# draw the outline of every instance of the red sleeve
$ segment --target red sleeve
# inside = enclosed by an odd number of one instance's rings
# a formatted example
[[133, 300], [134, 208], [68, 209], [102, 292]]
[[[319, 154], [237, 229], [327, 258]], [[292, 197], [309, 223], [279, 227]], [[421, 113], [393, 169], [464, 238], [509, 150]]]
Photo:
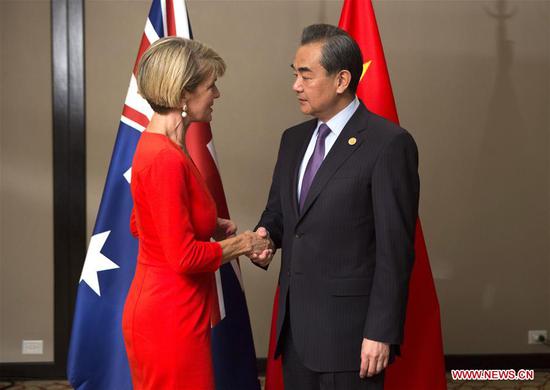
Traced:
[[133, 236], [137, 238], [139, 234], [138, 233], [137, 224], [136, 226], [135, 208], [132, 208], [132, 210], [130, 220], [130, 231]]
[[166, 149], [156, 156], [149, 173], [149, 179], [146, 190], [150, 201], [151, 214], [167, 261], [178, 273], [214, 272], [221, 266], [222, 250], [220, 244], [213, 242], [206, 242], [196, 240], [189, 214], [189, 209], [192, 205], [187, 189], [187, 175], [191, 174], [184, 162], [175, 150]]

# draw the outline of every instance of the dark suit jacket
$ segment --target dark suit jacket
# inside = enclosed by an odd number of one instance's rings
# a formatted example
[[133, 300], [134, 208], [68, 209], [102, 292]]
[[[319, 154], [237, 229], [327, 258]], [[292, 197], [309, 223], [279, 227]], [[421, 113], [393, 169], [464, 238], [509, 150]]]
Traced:
[[[418, 156], [415, 142], [406, 130], [372, 113], [361, 103], [341, 133], [320, 167], [312, 184], [302, 211], [298, 209], [297, 189], [298, 171], [306, 149], [317, 124], [317, 118], [287, 129], [283, 134], [267, 205], [258, 225], [267, 228], [276, 246], [282, 248], [282, 261], [279, 279], [280, 295], [277, 323], [277, 355], [280, 351], [280, 338], [288, 303], [291, 328], [296, 350], [307, 368], [322, 372], [359, 370], [361, 345], [364, 337], [398, 346], [402, 341], [409, 279], [414, 259], [414, 235], [419, 199]], [[353, 136], [357, 141], [352, 145], [349, 141]]]

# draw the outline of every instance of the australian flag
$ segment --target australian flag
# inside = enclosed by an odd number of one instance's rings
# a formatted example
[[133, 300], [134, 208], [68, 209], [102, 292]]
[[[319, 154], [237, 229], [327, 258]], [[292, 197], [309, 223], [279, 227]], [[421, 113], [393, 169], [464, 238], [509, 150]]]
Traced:
[[[68, 358], [68, 377], [71, 384], [76, 390], [118, 390], [133, 389], [122, 333], [122, 313], [127, 293], [134, 274], [137, 256], [137, 240], [132, 237], [129, 230], [129, 221], [133, 204], [130, 191], [131, 166], [135, 149], [142, 132], [146, 128], [153, 113], [147, 102], [138, 95], [135, 75], [136, 65], [132, 75], [120, 122], [105, 186], [94, 230], [89, 245], [79, 284]], [[224, 265], [216, 274], [216, 293], [212, 316], [212, 350], [217, 390], [259, 390], [254, 346], [238, 260]], [[219, 217], [229, 218], [226, 201], [219, 173], [209, 123], [192, 124], [187, 132], [186, 142], [189, 153], [203, 176], [217, 204]], [[192, 37], [186, 6], [184, 0], [153, 0], [139, 48], [136, 64], [145, 50], [154, 42], [164, 36]]]

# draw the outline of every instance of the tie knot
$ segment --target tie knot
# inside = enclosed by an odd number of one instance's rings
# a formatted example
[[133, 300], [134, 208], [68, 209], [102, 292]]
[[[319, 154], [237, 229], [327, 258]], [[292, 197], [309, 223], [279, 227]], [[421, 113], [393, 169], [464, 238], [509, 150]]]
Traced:
[[328, 135], [331, 131], [331, 129], [324, 123], [322, 123], [319, 127], [318, 132], [318, 136], [319, 140], [324, 140]]

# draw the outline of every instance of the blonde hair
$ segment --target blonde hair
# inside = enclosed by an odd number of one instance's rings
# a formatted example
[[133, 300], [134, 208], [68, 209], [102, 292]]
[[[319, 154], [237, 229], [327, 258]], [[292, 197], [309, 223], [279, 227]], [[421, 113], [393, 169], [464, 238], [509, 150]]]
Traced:
[[137, 77], [138, 92], [151, 106], [154, 111], [160, 113], [165, 113], [171, 109], [181, 107], [181, 100], [185, 91], [191, 92], [196, 89], [199, 84], [212, 75], [219, 78], [225, 73], [226, 65], [222, 58], [212, 49], [197, 41], [176, 37], [166, 37], [158, 40], [145, 51], [138, 64]]

